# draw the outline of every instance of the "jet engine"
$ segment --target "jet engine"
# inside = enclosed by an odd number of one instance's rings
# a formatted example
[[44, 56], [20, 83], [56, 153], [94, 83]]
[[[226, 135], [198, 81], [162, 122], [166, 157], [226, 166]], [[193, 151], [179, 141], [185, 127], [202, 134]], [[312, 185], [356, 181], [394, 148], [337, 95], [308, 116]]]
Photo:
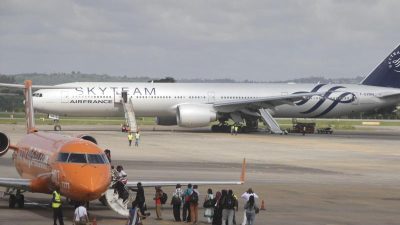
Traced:
[[177, 121], [179, 126], [184, 127], [201, 127], [209, 125], [209, 123], [216, 120], [217, 118], [217, 113], [216, 113], [211, 105], [203, 104], [182, 104], [184, 105], [179, 105], [177, 111]]
[[175, 117], [162, 116], [160, 117], [156, 117], [156, 123], [157, 125], [168, 126], [177, 125], [177, 118]]
[[89, 135], [83, 134], [80, 135], [76, 137], [78, 138], [89, 141], [97, 145], [97, 140], [93, 137]]
[[8, 149], [9, 149], [10, 141], [10, 140], [6, 134], [0, 132], [0, 156], [2, 156], [7, 153]]

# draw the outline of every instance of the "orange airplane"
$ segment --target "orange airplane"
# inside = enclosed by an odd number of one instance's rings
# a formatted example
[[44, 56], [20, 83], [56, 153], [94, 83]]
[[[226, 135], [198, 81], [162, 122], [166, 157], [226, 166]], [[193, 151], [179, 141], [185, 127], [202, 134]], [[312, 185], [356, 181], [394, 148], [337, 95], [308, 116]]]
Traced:
[[87, 201], [99, 199], [104, 192], [109, 188], [111, 179], [110, 164], [102, 149], [96, 145], [96, 140], [90, 136], [73, 137], [64, 135], [37, 131], [34, 124], [32, 94], [32, 81], [25, 81], [25, 107], [27, 127], [27, 134], [15, 145], [11, 145], [9, 139], [6, 134], [0, 132], [0, 156], [4, 155], [9, 149], [14, 151], [12, 156], [16, 169], [21, 177], [21, 179], [9, 178], [0, 178], [0, 186], [7, 187], [6, 195], [9, 194], [9, 207], [14, 208], [16, 204], [21, 208], [24, 206], [24, 197], [22, 193], [26, 191], [44, 193], [50, 194], [58, 186], [62, 195], [72, 200]]
[[[34, 120], [32, 96], [32, 82], [28, 80], [24, 85], [12, 84], [0, 84], [1, 87], [23, 88], [25, 97], [25, 109], [27, 130], [27, 134], [15, 145], [10, 144], [10, 140], [6, 134], [0, 132], [0, 156], [5, 155], [9, 149], [14, 151], [12, 156], [16, 169], [22, 178], [0, 178], [0, 187], [7, 187], [5, 194], [9, 195], [9, 207], [13, 209], [16, 205], [20, 208], [24, 208], [24, 198], [23, 191], [51, 194], [58, 186], [63, 196], [73, 201], [90, 202], [88, 201], [104, 198], [108, 207], [121, 215], [128, 216], [128, 202], [120, 199], [115, 194], [114, 189], [110, 187], [111, 181], [111, 169], [110, 164], [102, 149], [97, 146], [96, 138], [86, 135], [75, 137], [54, 133], [40, 132], [35, 127]], [[245, 176], [245, 159], [242, 165], [240, 181], [141, 181], [143, 187], [166, 186], [174, 186], [178, 183], [184, 185], [190, 183], [201, 185], [209, 184], [217, 184], [215, 185], [243, 184]], [[136, 186], [139, 181], [130, 181], [124, 186], [128, 189]], [[35, 86], [35, 88], [60, 88], [51, 86]]]

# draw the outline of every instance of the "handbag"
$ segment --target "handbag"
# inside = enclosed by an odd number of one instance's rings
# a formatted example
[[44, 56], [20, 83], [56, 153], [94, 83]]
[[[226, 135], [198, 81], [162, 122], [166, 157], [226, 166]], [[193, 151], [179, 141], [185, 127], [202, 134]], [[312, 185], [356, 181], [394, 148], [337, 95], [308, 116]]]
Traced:
[[210, 200], [206, 200], [203, 204], [203, 207], [206, 208], [212, 208], [213, 207], [213, 203], [212, 200], [208, 199]]

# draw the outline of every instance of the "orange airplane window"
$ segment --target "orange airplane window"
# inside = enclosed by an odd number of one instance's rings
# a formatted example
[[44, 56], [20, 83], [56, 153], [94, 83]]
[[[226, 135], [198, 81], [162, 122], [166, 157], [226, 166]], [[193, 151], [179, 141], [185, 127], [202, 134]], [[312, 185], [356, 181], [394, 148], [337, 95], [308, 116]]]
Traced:
[[58, 161], [61, 162], [67, 162], [69, 154], [70, 153], [59, 153], [58, 157]]
[[106, 163], [104, 164], [109, 164], [110, 163], [106, 155], [105, 154], [101, 154], [101, 158], [102, 157], [104, 162]]
[[97, 154], [88, 154], [87, 156], [89, 163], [98, 164], [104, 164], [106, 163], [101, 155]]
[[73, 163], [87, 163], [86, 156], [85, 154], [81, 154], [71, 153], [69, 157], [68, 162]]

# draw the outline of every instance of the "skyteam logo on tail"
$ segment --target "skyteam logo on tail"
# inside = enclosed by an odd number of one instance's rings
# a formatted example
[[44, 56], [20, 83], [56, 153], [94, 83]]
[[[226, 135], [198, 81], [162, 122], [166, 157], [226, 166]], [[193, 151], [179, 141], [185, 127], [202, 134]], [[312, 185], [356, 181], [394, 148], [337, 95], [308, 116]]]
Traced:
[[393, 53], [389, 55], [388, 60], [388, 65], [390, 69], [393, 69], [393, 71], [398, 72], [400, 73], [400, 51], [394, 51]]

